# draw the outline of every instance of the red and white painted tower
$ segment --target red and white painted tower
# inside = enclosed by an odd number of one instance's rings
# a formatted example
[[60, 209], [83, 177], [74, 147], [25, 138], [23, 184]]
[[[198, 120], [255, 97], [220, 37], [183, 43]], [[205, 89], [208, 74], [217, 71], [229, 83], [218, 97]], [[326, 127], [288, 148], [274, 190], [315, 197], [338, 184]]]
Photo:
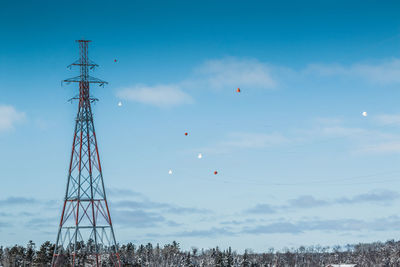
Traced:
[[106, 195], [102, 172], [91, 107], [91, 103], [97, 100], [90, 95], [89, 87], [91, 83], [96, 83], [103, 87], [106, 82], [90, 76], [88, 72], [98, 66], [88, 58], [88, 40], [78, 40], [80, 51], [80, 58], [69, 66], [80, 66], [80, 76], [64, 80], [65, 83], [79, 83], [79, 96], [73, 98], [79, 101], [78, 110], [75, 123], [75, 128], [68, 174], [66, 191], [52, 263], [52, 266], [83, 266], [87, 264], [94, 266], [120, 266], [118, 250]]

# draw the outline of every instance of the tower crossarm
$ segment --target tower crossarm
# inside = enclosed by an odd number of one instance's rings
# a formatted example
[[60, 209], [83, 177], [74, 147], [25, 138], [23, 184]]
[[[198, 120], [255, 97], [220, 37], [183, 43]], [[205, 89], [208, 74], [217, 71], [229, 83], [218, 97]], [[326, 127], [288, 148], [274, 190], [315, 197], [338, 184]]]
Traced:
[[76, 83], [83, 82], [92, 83], [96, 83], [100, 85], [100, 86], [104, 86], [104, 85], [109, 83], [107, 82], [102, 80], [91, 76], [87, 75], [87, 77], [83, 76], [84, 75], [81, 75], [74, 77], [63, 80], [64, 83], [68, 84], [72, 82]]
[[100, 66], [91, 60], [89, 59], [88, 58], [87, 62], [84, 62], [81, 58], [77, 60], [73, 63], [67, 66], [67, 68], [72, 68], [72, 66], [87, 66], [91, 69], [95, 69], [93, 68], [98, 67]]

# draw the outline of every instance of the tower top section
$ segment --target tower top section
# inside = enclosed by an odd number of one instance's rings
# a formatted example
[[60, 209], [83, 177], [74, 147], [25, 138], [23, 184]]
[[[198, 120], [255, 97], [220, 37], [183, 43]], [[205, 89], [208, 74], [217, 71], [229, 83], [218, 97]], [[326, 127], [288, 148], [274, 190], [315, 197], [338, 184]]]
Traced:
[[79, 44], [80, 56], [77, 60], [68, 66], [68, 68], [72, 68], [74, 66], [80, 66], [80, 75], [78, 76], [63, 80], [64, 83], [68, 84], [72, 82], [80, 83], [80, 89], [83, 85], [89, 92], [89, 83], [96, 83], [100, 86], [104, 86], [107, 82], [89, 75], [89, 71], [99, 66], [99, 65], [89, 59], [88, 54], [88, 44], [92, 41], [88, 40], [76, 40]]

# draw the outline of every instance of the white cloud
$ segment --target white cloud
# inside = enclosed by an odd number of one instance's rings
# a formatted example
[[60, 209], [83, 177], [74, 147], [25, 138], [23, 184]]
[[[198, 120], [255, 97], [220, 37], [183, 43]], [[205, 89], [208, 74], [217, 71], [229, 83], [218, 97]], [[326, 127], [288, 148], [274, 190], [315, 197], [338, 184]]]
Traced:
[[400, 151], [400, 141], [393, 141], [389, 142], [386, 142], [378, 144], [371, 145], [367, 145], [361, 149], [360, 148], [360, 152], [375, 153], [399, 153]]
[[200, 82], [205, 81], [208, 87], [219, 89], [240, 87], [253, 89], [258, 88], [270, 89], [275, 88], [280, 84], [287, 80], [303, 80], [304, 76], [313, 78], [317, 76], [338, 76], [357, 79], [380, 84], [396, 84], [400, 83], [400, 59], [390, 59], [376, 63], [357, 63], [349, 65], [335, 64], [310, 64], [303, 69], [299, 70], [273, 65], [253, 59], [244, 59], [232, 57], [228, 57], [222, 59], [208, 60], [198, 67], [195, 72], [195, 81]]
[[200, 148], [196, 150], [203, 151], [209, 153], [220, 154], [229, 153], [233, 150], [240, 149], [263, 149], [273, 147], [283, 147], [289, 144], [295, 147], [315, 142], [317, 144], [329, 142], [335, 143], [340, 142], [349, 147], [349, 152], [354, 154], [377, 153], [396, 153], [400, 152], [400, 135], [398, 134], [380, 130], [355, 127], [350, 127], [343, 124], [346, 122], [341, 119], [331, 118], [317, 118], [315, 121], [316, 125], [306, 128], [291, 129], [284, 134], [279, 132], [265, 133], [239, 132], [232, 132], [228, 134], [221, 140], [210, 146]]
[[197, 79], [205, 82], [208, 88], [221, 89], [230, 88], [230, 89], [239, 87], [251, 89], [260, 88], [268, 88], [268, 89], [276, 87], [277, 81], [272, 76], [272, 67], [255, 59], [241, 59], [230, 57], [225, 59], [211, 60], [207, 61], [197, 68], [195, 72], [198, 77]]
[[[319, 137], [346, 138], [357, 140], [361, 142], [365, 141], [369, 142], [373, 141], [374, 142], [400, 140], [400, 135], [386, 131], [382, 128], [364, 128], [358, 127], [348, 126], [348, 122], [345, 120], [337, 118], [316, 118], [314, 126], [308, 129], [298, 129], [297, 132], [305, 137], [305, 138], [312, 139], [318, 136]], [[394, 118], [387, 119], [387, 122], [386, 122], [386, 118], [382, 119], [384, 117], [374, 116], [374, 122], [382, 123], [395, 123], [397, 114]], [[387, 116], [390, 117], [391, 115]]]
[[226, 135], [224, 139], [211, 146], [204, 147], [196, 149], [196, 151], [203, 151], [209, 154], [223, 154], [231, 152], [232, 150], [249, 149], [261, 149], [285, 144], [291, 142], [291, 140], [283, 135], [278, 133], [268, 133], [270, 134], [261, 133], [237, 132], [233, 132]]
[[117, 96], [122, 99], [133, 101], [160, 107], [169, 107], [193, 103], [193, 98], [188, 92], [211, 90], [233, 90], [238, 87], [244, 90], [265, 89], [275, 89], [288, 83], [303, 83], [314, 79], [318, 77], [336, 77], [350, 79], [383, 85], [400, 84], [400, 59], [393, 59], [378, 63], [358, 63], [350, 65], [332, 64], [311, 64], [299, 70], [273, 65], [253, 59], [246, 58], [226, 57], [227, 58], [208, 60], [193, 69], [192, 73], [186, 78], [171, 84], [147, 85], [136, 84], [130, 87], [124, 88], [118, 91]]
[[160, 107], [169, 107], [192, 103], [194, 99], [184, 91], [191, 90], [218, 89], [216, 90], [227, 89], [232, 90], [239, 87], [249, 89], [268, 89], [275, 88], [277, 84], [276, 80], [272, 78], [272, 67], [254, 59], [239, 59], [231, 57], [223, 59], [211, 60], [205, 62], [196, 68], [188, 78], [177, 82], [173, 84], [163, 84], [152, 86], [138, 84], [131, 87], [120, 89], [117, 94], [117, 97], [130, 101], [133, 101]]
[[369, 135], [372, 134], [368, 130], [360, 128], [356, 128], [340, 126], [335, 126], [331, 127], [325, 127], [321, 128], [321, 134], [330, 136], [355, 137], [359, 138], [363, 136]]
[[359, 79], [360, 78], [367, 81], [380, 84], [395, 84], [400, 83], [400, 59], [392, 59], [390, 60], [376, 64], [361, 64], [359, 63], [347, 66], [336, 64], [311, 64], [302, 72], [305, 74], [328, 76], [342, 76]]
[[20, 122], [25, 119], [25, 114], [22, 112], [17, 111], [13, 106], [7, 105], [0, 105], [0, 132], [8, 130], [13, 129], [16, 123]]
[[379, 123], [385, 125], [400, 125], [400, 114], [383, 114], [375, 117], [375, 120]]
[[324, 125], [338, 125], [342, 123], [343, 121], [343, 120], [339, 118], [327, 117], [319, 117], [315, 119], [316, 123]]
[[137, 86], [120, 90], [116, 95], [121, 98], [129, 101], [133, 101], [151, 105], [159, 107], [168, 107], [175, 106], [183, 104], [188, 104], [194, 102], [191, 96], [184, 92], [182, 90], [179, 86], [175, 85], [159, 85], [153, 86], [139, 85], [135, 85]]
[[228, 140], [221, 142], [221, 146], [232, 148], [261, 148], [270, 147], [274, 145], [278, 145], [289, 142], [287, 138], [280, 134], [276, 133], [269, 134], [257, 133], [232, 133], [228, 135]]
[[[371, 154], [396, 153], [400, 152], [400, 135], [381, 127], [377, 128], [375, 127], [369, 128], [359, 127], [355, 127], [347, 125], [345, 120], [332, 118], [324, 119], [318, 118], [315, 120], [316, 124], [307, 129], [305, 128], [296, 129], [297, 139], [291, 139], [292, 143], [298, 141], [305, 143], [317, 141], [317, 143], [336, 142], [347, 141], [343, 144], [349, 146], [349, 151], [354, 154], [363, 154], [367, 153]], [[372, 121], [381, 124], [392, 124], [397, 123], [397, 115], [394, 116], [390, 115], [386, 117], [379, 117], [375, 116]]]
[[396, 153], [400, 152], [400, 135], [395, 134], [377, 130], [359, 128], [342, 126], [338, 125], [339, 126], [324, 127], [314, 130], [314, 133], [329, 137], [338, 138], [345, 138], [351, 140], [354, 147], [351, 151], [359, 154], [372, 153]]

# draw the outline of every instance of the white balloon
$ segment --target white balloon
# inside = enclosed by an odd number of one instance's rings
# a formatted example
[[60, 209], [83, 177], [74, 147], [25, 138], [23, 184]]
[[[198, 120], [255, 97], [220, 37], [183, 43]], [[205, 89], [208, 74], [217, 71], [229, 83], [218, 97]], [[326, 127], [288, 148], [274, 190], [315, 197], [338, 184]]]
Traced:
[[122, 102], [120, 100], [118, 103], [119, 108], [120, 107], [122, 106]]
[[362, 114], [364, 117], [368, 117], [366, 116], [368, 115], [366, 111], [362, 112]]
[[203, 158], [202, 157], [202, 153], [199, 153], [198, 156], [199, 159]]
[[171, 175], [172, 174], [172, 170], [169, 170], [168, 173], [169, 174]]

